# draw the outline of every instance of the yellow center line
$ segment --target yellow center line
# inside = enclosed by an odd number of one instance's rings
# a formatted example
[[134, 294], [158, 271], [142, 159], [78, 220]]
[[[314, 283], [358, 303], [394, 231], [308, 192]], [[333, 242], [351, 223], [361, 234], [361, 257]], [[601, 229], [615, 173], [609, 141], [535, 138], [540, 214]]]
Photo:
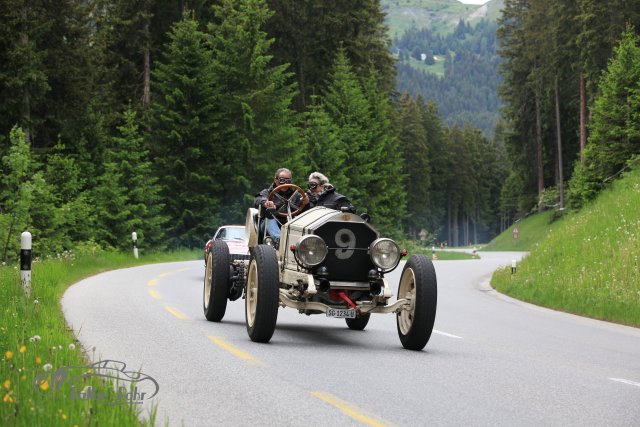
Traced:
[[163, 307], [170, 313], [180, 320], [187, 320], [189, 319], [188, 316], [187, 316], [175, 308], [168, 306]]
[[150, 296], [156, 299], [161, 299], [161, 296], [157, 290], [153, 289], [149, 289], [148, 293], [149, 293]]
[[318, 391], [310, 392], [311, 395], [339, 409], [344, 414], [364, 424], [376, 427], [385, 427], [391, 424], [373, 418], [373, 416], [365, 415], [361, 409], [354, 405], [348, 403], [331, 394]]
[[150, 286], [156, 286], [158, 282], [157, 279], [152, 279], [147, 282], [147, 284]]
[[257, 365], [262, 365], [262, 363], [252, 355], [241, 350], [218, 337], [212, 336], [207, 337], [215, 344], [234, 355], [252, 364]]

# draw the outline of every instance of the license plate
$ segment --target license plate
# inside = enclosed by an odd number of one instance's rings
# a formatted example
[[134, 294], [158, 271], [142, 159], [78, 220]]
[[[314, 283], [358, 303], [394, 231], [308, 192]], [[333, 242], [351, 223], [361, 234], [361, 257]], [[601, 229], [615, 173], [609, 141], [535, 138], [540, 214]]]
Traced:
[[355, 318], [356, 316], [356, 310], [354, 309], [342, 309], [328, 308], [326, 315], [327, 317], [342, 318]]

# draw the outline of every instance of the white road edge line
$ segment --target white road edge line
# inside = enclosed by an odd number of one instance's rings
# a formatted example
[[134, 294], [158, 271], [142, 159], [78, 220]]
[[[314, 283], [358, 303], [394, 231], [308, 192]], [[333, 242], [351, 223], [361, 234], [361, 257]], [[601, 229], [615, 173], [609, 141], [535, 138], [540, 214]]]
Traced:
[[433, 332], [434, 333], [452, 338], [458, 339], [462, 339], [462, 337], [455, 335], [447, 333], [440, 331], [434, 329]]
[[638, 387], [640, 387], [640, 383], [624, 379], [616, 378], [609, 378], [609, 380], [622, 383], [633, 386]]

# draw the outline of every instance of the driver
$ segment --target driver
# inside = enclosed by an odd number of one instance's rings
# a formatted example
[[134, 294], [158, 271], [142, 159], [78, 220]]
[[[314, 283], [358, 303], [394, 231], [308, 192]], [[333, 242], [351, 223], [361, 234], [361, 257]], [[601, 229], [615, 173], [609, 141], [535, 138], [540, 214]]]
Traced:
[[[262, 207], [263, 212], [266, 212], [266, 229], [268, 236], [272, 238], [277, 248], [280, 236], [280, 228], [282, 224], [287, 222], [287, 214], [289, 210], [294, 211], [301, 207], [303, 202], [303, 198], [301, 194], [290, 187], [279, 190], [271, 200], [269, 200], [269, 195], [276, 187], [286, 184], [292, 184], [292, 174], [290, 170], [286, 168], [281, 168], [276, 171], [273, 182], [269, 187], [264, 189], [257, 194], [255, 198], [255, 208]], [[276, 217], [275, 212], [285, 214], [280, 220]]]

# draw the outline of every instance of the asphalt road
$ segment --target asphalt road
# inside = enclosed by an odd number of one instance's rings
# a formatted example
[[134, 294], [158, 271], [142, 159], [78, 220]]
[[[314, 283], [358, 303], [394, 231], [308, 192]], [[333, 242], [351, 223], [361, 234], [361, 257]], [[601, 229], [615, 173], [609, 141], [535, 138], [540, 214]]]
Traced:
[[85, 280], [69, 288], [62, 300], [65, 317], [94, 361], [117, 360], [154, 378], [160, 386], [158, 394], [145, 402], [144, 411], [148, 411], [152, 402], [158, 407], [158, 426], [168, 420], [170, 426], [251, 425], [308, 425], [331, 426], [363, 425], [586, 426], [640, 426], [640, 330], [547, 310], [506, 298], [487, 287], [491, 272], [521, 255], [510, 253], [481, 253], [481, 260], [435, 262], [438, 281], [438, 308], [434, 334], [422, 352], [403, 350], [397, 335], [394, 315], [373, 315], [365, 331], [350, 331], [341, 319], [301, 315], [291, 309], [280, 309], [276, 331], [269, 345], [250, 342], [244, 324], [244, 300], [229, 302], [223, 323], [207, 323], [202, 312], [202, 287], [204, 264], [200, 261], [153, 265], [104, 273]]

